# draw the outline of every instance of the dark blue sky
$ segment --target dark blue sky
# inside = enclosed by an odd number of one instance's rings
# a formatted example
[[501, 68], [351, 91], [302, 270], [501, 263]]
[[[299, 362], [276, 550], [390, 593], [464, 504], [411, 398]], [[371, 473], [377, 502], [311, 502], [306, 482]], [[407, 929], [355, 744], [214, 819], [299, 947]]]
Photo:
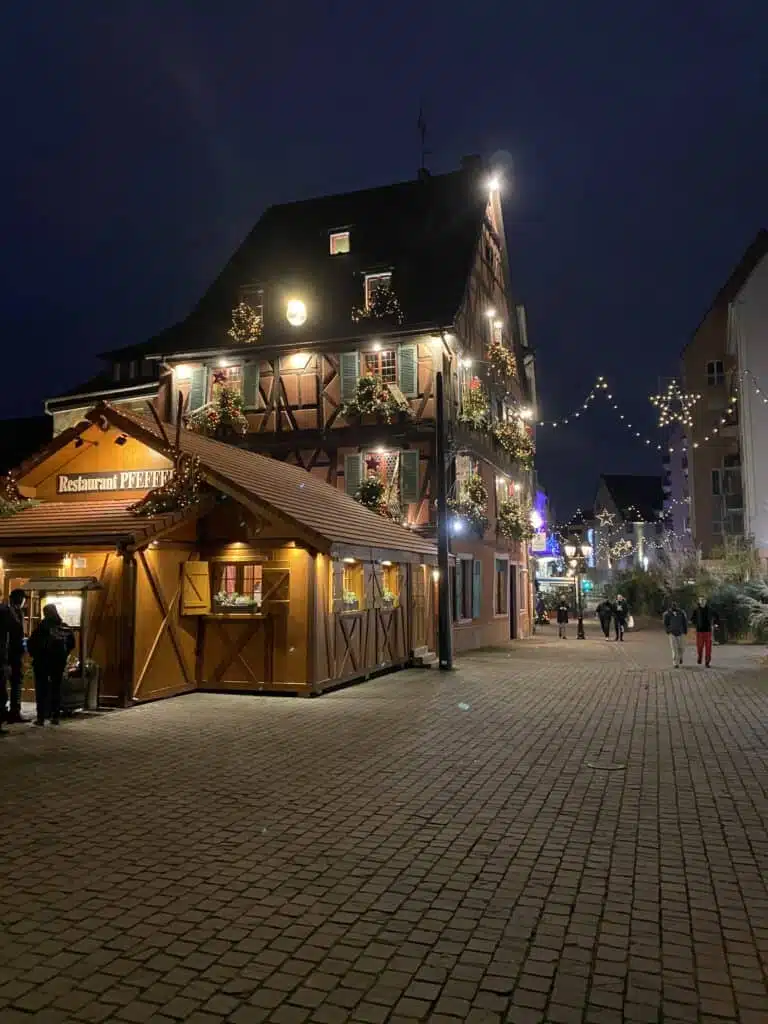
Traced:
[[[660, 377], [675, 372], [678, 354], [722, 280], [759, 227], [768, 223], [768, 5], [758, 0], [621, 3], [440, 3], [393, 0], [383, 5], [307, 0], [285, 4], [198, 0], [134, 0], [114, 4], [39, 0], [27, 5], [6, 5], [0, 15], [0, 82], [5, 99], [0, 304], [4, 356], [3, 415], [37, 412], [42, 398], [74, 385], [95, 371], [94, 353], [142, 339], [183, 316], [267, 204], [412, 177], [418, 164], [417, 113], [423, 96], [433, 171], [454, 169], [463, 153], [506, 154], [513, 168], [506, 199], [506, 223], [517, 291], [527, 305], [545, 416], [566, 414], [600, 373], [610, 378], [637, 420], [654, 423], [647, 397]], [[609, 417], [596, 413], [578, 429], [540, 436], [540, 472], [562, 512], [591, 500], [599, 472], [654, 471], [657, 465]]]

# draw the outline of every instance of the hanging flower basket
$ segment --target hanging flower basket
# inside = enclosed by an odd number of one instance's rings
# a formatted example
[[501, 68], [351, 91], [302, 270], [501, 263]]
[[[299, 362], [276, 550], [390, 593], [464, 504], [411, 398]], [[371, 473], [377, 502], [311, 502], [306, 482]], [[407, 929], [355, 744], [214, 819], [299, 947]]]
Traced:
[[466, 523], [471, 533], [482, 538], [487, 530], [489, 523], [487, 512], [488, 508], [488, 494], [479, 474], [472, 473], [460, 487], [458, 498], [448, 500], [448, 508], [454, 516]]
[[231, 388], [217, 382], [214, 376], [214, 397], [211, 404], [192, 414], [186, 422], [187, 429], [205, 436], [224, 441], [241, 438], [247, 434], [249, 427], [248, 421], [242, 410], [243, 406], [242, 396]]
[[378, 375], [364, 375], [358, 379], [354, 398], [343, 404], [341, 408], [342, 415], [349, 420], [359, 420], [364, 416], [368, 415], [386, 423], [391, 423], [401, 418], [411, 416], [412, 412], [409, 405], [403, 406], [391, 393], [386, 383]]
[[489, 412], [489, 403], [481, 382], [478, 377], [473, 377], [463, 391], [459, 416], [459, 421], [475, 429], [480, 429], [487, 424]]
[[531, 524], [532, 505], [528, 499], [507, 498], [500, 503], [497, 514], [497, 531], [499, 535], [511, 540], [522, 542], [532, 539], [535, 532]]
[[262, 333], [263, 323], [261, 315], [245, 302], [241, 302], [232, 310], [232, 324], [227, 333], [236, 343], [251, 344], [259, 340]]
[[517, 377], [517, 363], [516, 358], [513, 352], [498, 340], [494, 340], [489, 344], [487, 352], [488, 356], [488, 360], [496, 374], [504, 379]]
[[515, 417], [511, 420], [495, 423], [492, 432], [495, 439], [503, 450], [523, 468], [528, 469], [533, 467], [535, 452], [535, 445], [531, 429], [519, 418]]

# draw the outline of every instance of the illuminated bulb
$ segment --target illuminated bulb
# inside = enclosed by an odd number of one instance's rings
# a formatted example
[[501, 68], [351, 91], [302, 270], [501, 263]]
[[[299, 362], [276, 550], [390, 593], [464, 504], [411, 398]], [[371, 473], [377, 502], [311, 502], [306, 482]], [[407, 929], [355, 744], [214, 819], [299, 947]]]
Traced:
[[498, 175], [494, 175], [489, 179], [488, 186], [489, 190], [493, 192], [498, 191], [500, 187], [500, 179]]
[[440, 573], [439, 569], [433, 569], [432, 572], [432, 578], [434, 582], [439, 582], [440, 578]]
[[350, 557], [346, 557], [343, 559], [344, 563], [350, 564], [354, 564], [356, 560], [355, 558]]
[[494, 307], [490, 307], [486, 310], [485, 314], [488, 318], [493, 319], [496, 315], [496, 311]]
[[188, 364], [178, 364], [173, 369], [175, 377], [179, 381], [186, 381], [192, 378], [192, 366]]
[[374, 342], [372, 346], [372, 350], [373, 352], [377, 352], [381, 351], [381, 343], [377, 342]]
[[472, 363], [472, 359], [470, 358], [464, 358], [461, 360], [461, 364], [464, 368], [468, 368], [471, 367]]
[[288, 301], [286, 307], [286, 318], [291, 325], [295, 327], [301, 326], [306, 322], [307, 316], [307, 311], [305, 303], [301, 300], [295, 298]]

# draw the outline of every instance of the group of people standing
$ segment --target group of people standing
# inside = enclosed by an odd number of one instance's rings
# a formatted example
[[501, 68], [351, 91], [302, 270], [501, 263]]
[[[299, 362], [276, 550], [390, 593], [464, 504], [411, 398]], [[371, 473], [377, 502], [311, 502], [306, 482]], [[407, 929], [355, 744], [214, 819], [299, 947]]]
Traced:
[[47, 719], [56, 726], [60, 720], [62, 682], [69, 654], [75, 647], [73, 631], [63, 622], [55, 605], [49, 602], [44, 608], [40, 622], [26, 639], [24, 609], [27, 595], [21, 588], [10, 592], [8, 603], [0, 605], [0, 735], [3, 723], [15, 724], [25, 721], [22, 711], [23, 664], [25, 653], [31, 655], [35, 684], [36, 710], [35, 724], [42, 727]]

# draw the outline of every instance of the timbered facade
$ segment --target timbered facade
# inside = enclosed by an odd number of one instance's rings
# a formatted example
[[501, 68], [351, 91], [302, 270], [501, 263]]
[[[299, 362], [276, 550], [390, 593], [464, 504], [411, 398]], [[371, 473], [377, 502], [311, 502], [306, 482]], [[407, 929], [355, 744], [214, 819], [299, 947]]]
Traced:
[[[436, 374], [443, 373], [451, 495], [457, 502], [470, 475], [486, 492], [484, 529], [465, 529], [460, 515], [452, 516], [454, 647], [459, 650], [527, 635], [532, 620], [527, 545], [504, 534], [497, 512], [511, 498], [525, 502], [532, 489], [531, 467], [499, 440], [499, 425], [518, 424], [534, 412], [535, 384], [523, 310], [513, 302], [500, 197], [478, 160], [469, 160], [461, 171], [385, 187], [269, 208], [187, 320], [143, 344], [107, 354], [108, 369], [91, 383], [48, 402], [57, 433], [76, 424], [96, 397], [132, 413], [150, 398], [163, 418], [173, 420], [176, 394], [183, 393], [187, 419], [215, 406], [224, 388], [237, 396], [248, 425], [245, 434], [221, 433], [222, 439], [298, 467], [354, 498], [373, 477], [380, 482], [381, 510], [417, 535], [433, 541], [436, 533]], [[375, 380], [387, 399], [367, 404], [361, 388]], [[483, 395], [484, 416], [468, 416], [471, 391]], [[232, 315], [245, 308], [250, 333]]]

